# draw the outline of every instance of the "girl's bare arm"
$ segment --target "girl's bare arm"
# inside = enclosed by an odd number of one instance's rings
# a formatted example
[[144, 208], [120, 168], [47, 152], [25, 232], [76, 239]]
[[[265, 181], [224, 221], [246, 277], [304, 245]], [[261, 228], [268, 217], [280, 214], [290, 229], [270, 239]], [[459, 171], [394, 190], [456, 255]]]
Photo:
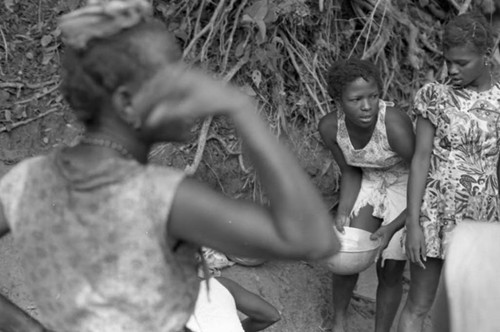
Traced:
[[412, 262], [419, 264], [422, 268], [424, 266], [422, 259], [425, 259], [425, 243], [419, 221], [420, 210], [425, 190], [426, 182], [428, 176], [433, 140], [435, 133], [435, 128], [429, 120], [419, 116], [417, 121], [415, 153], [412, 160], [409, 177], [407, 196], [407, 212], [406, 225], [408, 232], [406, 247], [407, 249], [407, 254]]
[[331, 152], [341, 171], [340, 192], [340, 196], [337, 211], [337, 216], [348, 218], [353, 207], [360, 190], [362, 177], [362, 172], [360, 168], [348, 165], [342, 152], [336, 140], [337, 130], [337, 115], [334, 113], [330, 113], [321, 119], [319, 126], [319, 132], [324, 143]]
[[253, 332], [262, 330], [272, 325], [281, 319], [281, 316], [279, 312], [275, 307], [258, 295], [249, 291], [237, 283], [229, 279], [220, 277], [216, 279], [225, 287], [229, 290], [234, 299], [238, 310], [248, 317], [241, 322], [245, 331], [246, 332]]

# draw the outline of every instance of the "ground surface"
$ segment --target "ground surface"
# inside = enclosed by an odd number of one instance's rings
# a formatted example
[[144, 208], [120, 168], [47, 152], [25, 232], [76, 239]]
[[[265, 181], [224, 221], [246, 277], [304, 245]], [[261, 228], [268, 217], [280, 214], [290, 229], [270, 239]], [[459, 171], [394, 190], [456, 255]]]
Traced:
[[[19, 161], [29, 157], [47, 152], [54, 148], [73, 144], [78, 138], [80, 128], [64, 104], [57, 90], [59, 79], [58, 31], [55, 26], [55, 17], [79, 1], [17, 1], [11, 0], [0, 4], [0, 176]], [[321, 265], [302, 262], [268, 262], [262, 266], [253, 268], [236, 265], [223, 271], [224, 275], [231, 277], [246, 287], [260, 294], [277, 307], [283, 314], [282, 320], [268, 331], [285, 331], [296, 332], [328, 331], [332, 314], [330, 273]], [[255, 187], [249, 192], [247, 185], [248, 176], [242, 176], [241, 172], [234, 170], [237, 160], [220, 157], [216, 142], [211, 144], [196, 176], [205, 180], [231, 196], [257, 196]], [[22, 273], [11, 237], [8, 236], [0, 241], [0, 292], [8, 296], [32, 314], [37, 316], [37, 310], [24, 286]], [[373, 295], [374, 289], [374, 277], [372, 273], [366, 275], [361, 283], [358, 296], [353, 299], [349, 312], [350, 331], [372, 331], [374, 311]], [[330, 158], [324, 151], [311, 151], [295, 145], [300, 161], [325, 196], [325, 200], [330, 200], [330, 189], [332, 185]], [[167, 146], [155, 156], [155, 162], [182, 167], [189, 163], [192, 157], [189, 147]], [[294, 133], [299, 138], [301, 133]]]

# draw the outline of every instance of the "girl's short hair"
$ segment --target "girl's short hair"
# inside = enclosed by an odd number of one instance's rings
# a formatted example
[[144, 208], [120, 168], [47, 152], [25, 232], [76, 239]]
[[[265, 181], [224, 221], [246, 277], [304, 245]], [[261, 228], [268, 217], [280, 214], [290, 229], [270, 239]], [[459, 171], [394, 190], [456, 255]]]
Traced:
[[[174, 62], [180, 59], [180, 52], [173, 38], [168, 34], [164, 25], [160, 21], [150, 20], [122, 31], [110, 37], [90, 40], [84, 50], [78, 50], [66, 45], [62, 61], [63, 80], [61, 86], [61, 92], [80, 120], [87, 124], [91, 124], [113, 93], [119, 86], [129, 82], [142, 82], [153, 75], [158, 69], [156, 58], [160, 55], [164, 60], [166, 56], [169, 61]], [[164, 55], [153, 54], [154, 51], [160, 49], [152, 44], [161, 41], [157, 36], [165, 37], [167, 49], [163, 49]]]
[[478, 54], [484, 54], [491, 50], [494, 45], [494, 41], [492, 29], [490, 25], [482, 14], [472, 12], [456, 16], [445, 25], [443, 35], [442, 44], [444, 51], [454, 47], [469, 45], [475, 48]]
[[342, 96], [343, 91], [348, 84], [359, 78], [362, 78], [367, 81], [373, 79], [376, 83], [379, 91], [382, 91], [383, 85], [378, 68], [372, 63], [366, 60], [354, 59], [348, 59], [346, 60], [340, 60], [333, 63], [328, 71], [326, 79], [328, 87], [327, 87], [329, 95], [334, 99], [339, 100]]

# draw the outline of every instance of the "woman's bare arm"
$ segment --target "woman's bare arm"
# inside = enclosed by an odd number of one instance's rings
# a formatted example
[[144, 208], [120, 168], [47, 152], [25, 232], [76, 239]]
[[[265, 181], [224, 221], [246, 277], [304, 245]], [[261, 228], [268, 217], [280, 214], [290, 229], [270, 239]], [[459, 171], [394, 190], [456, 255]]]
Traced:
[[407, 212], [406, 225], [408, 233], [406, 246], [408, 258], [414, 263], [416, 263], [425, 268], [422, 260], [426, 258], [425, 247], [425, 243], [421, 227], [419, 222], [420, 210], [425, 190], [426, 182], [428, 176], [433, 140], [435, 133], [435, 128], [429, 120], [420, 116], [417, 121], [416, 140], [415, 152], [412, 160], [409, 177], [407, 196]]
[[272, 325], [281, 319], [281, 316], [279, 312], [275, 307], [258, 295], [249, 291], [237, 283], [230, 279], [220, 277], [216, 279], [226, 288], [227, 288], [232, 295], [235, 301], [238, 310], [248, 317], [241, 322], [245, 332], [253, 332], [260, 331]]
[[[386, 117], [385, 121], [388, 140], [389, 144], [394, 151], [410, 165], [415, 149], [415, 136], [412, 123], [409, 116], [401, 110], [391, 107], [386, 108]], [[399, 230], [404, 227], [406, 219], [407, 210], [405, 209], [393, 220], [384, 227], [388, 234], [385, 245], [387, 245], [391, 237]], [[371, 238], [378, 237], [376, 235]]]
[[[164, 94], [180, 96], [175, 105], [169, 104], [170, 100], [166, 100], [166, 106], [157, 106], [146, 121], [157, 121], [163, 117], [202, 117], [212, 114], [222, 114], [232, 118], [246, 148], [245, 151], [257, 172], [269, 200], [268, 206], [230, 199], [191, 179], [187, 179], [181, 183], [175, 196], [168, 224], [170, 234], [176, 238], [206, 246], [237, 255], [258, 256], [310, 259], [326, 257], [336, 252], [340, 245], [331, 225], [332, 221], [326, 206], [318, 192], [293, 155], [278, 142], [258, 115], [250, 101], [234, 88], [227, 87], [196, 73], [184, 73], [177, 77], [175, 84], [170, 83], [172, 91]], [[167, 75], [165, 79], [172, 81], [172, 75]]]
[[321, 119], [319, 126], [319, 132], [324, 143], [331, 152], [341, 171], [340, 190], [340, 196], [337, 211], [337, 228], [342, 232], [342, 228], [338, 223], [340, 222], [344, 224], [346, 222], [341, 222], [342, 219], [349, 219], [350, 214], [359, 193], [361, 187], [362, 171], [360, 168], [348, 165], [342, 151], [337, 143], [336, 137], [337, 133], [337, 113], [330, 113]]

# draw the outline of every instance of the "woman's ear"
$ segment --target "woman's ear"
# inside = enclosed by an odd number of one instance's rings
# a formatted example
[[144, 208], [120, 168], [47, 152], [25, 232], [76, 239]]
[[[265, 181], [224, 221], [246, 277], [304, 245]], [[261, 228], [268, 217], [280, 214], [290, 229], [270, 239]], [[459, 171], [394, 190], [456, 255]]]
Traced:
[[483, 59], [484, 57], [484, 62], [485, 66], [490, 66], [492, 62], [492, 57], [493, 55], [492, 50], [491, 48], [487, 48], [484, 54]]
[[139, 130], [142, 126], [142, 122], [140, 114], [133, 108], [132, 104], [132, 100], [133, 96], [129, 89], [125, 86], [119, 86], [115, 91], [112, 96], [112, 103], [115, 110], [121, 119], [128, 124], [135, 130]]

